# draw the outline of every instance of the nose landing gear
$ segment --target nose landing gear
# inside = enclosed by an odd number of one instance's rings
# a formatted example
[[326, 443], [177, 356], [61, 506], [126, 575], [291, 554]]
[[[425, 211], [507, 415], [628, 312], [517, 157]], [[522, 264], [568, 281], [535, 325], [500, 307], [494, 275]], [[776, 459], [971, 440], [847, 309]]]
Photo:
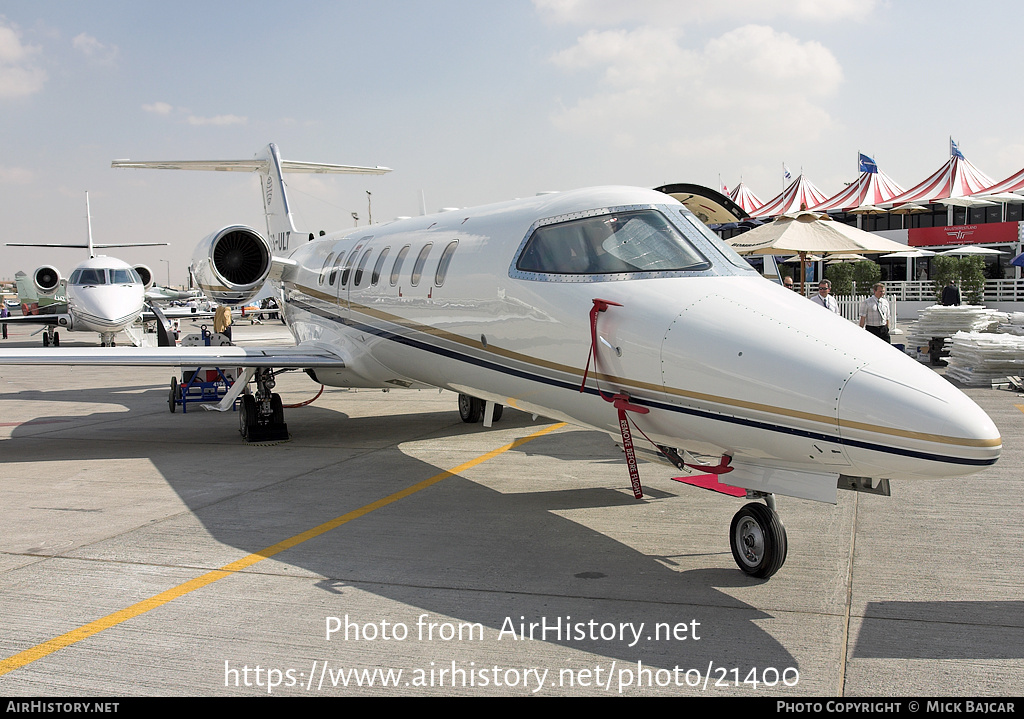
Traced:
[[786, 531], [774, 507], [774, 497], [769, 496], [769, 506], [751, 502], [738, 511], [732, 521], [730, 531], [730, 542], [734, 559], [741, 570], [754, 577], [765, 579], [769, 578], [781, 568], [787, 556], [788, 544]]
[[259, 368], [254, 377], [257, 388], [255, 394], [242, 394], [239, 416], [241, 435], [246, 442], [269, 442], [287, 440], [289, 436], [283, 413], [283, 405], [280, 395], [272, 392], [275, 385], [273, 371], [269, 368]]

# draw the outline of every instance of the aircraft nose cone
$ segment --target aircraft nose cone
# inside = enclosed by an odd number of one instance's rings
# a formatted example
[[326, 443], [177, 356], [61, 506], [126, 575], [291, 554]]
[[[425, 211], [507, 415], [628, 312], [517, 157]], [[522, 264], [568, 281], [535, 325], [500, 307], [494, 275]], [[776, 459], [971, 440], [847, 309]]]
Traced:
[[903, 355], [888, 353], [893, 356], [874, 360], [853, 373], [841, 392], [838, 410], [840, 434], [851, 460], [865, 476], [910, 477], [945, 477], [971, 474], [996, 461], [1002, 451], [999, 431], [985, 412], [965, 394], [928, 368]]

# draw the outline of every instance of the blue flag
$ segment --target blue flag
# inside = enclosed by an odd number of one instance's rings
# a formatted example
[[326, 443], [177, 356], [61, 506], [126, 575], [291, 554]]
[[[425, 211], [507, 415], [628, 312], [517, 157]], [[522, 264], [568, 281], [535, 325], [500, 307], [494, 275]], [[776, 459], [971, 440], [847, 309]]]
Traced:
[[878, 170], [876, 162], [871, 158], [861, 153], [859, 156], [860, 172], [877, 173]]
[[966, 159], [959, 149], [955, 141], [950, 137], [950, 150], [951, 156], [960, 158], [961, 159]]

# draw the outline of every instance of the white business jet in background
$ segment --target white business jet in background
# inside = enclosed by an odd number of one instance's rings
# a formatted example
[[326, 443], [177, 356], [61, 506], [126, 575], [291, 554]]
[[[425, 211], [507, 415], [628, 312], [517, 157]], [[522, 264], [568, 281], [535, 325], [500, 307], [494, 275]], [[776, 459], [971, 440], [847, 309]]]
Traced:
[[283, 162], [272, 144], [251, 162], [114, 162], [115, 167], [259, 171], [268, 232], [231, 224], [203, 239], [194, 253], [192, 270], [207, 295], [228, 304], [248, 301], [270, 279], [297, 346], [167, 348], [40, 352], [0, 349], [0, 363], [187, 366], [200, 364], [245, 367], [245, 373], [218, 408], [227, 410], [248, 382], [255, 382], [255, 394], [242, 394], [241, 433], [249, 439], [287, 435], [279, 396], [273, 392], [275, 370], [304, 369], [318, 382], [339, 387], [441, 387], [458, 393], [461, 418], [490, 424], [501, 404], [605, 432], [624, 446], [635, 495], [642, 496], [636, 454], [673, 464], [685, 481], [730, 495], [766, 500], [747, 504], [735, 514], [728, 537], [739, 569], [755, 577], [769, 577], [781, 567], [787, 555], [787, 535], [775, 508], [774, 494], [836, 503], [838, 489], [889, 494], [889, 480], [968, 476], [996, 462], [1002, 449], [998, 429], [973, 401], [938, 375], [844, 319], [762, 278], [675, 199], [653, 190], [622, 187], [584, 189], [340, 231], [306, 243], [292, 224], [282, 172], [336, 171], [330, 166]]
[[145, 243], [97, 244], [93, 242], [88, 193], [86, 191], [87, 221], [87, 243], [5, 243], [9, 246], [88, 249], [89, 259], [74, 268], [66, 282], [56, 268], [51, 265], [43, 265], [34, 271], [31, 278], [35, 289], [39, 294], [52, 297], [58, 294], [66, 294], [66, 305], [51, 304], [45, 313], [6, 318], [4, 322], [11, 324], [29, 324], [44, 325], [42, 346], [59, 346], [60, 340], [59, 330], [95, 332], [99, 333], [101, 347], [114, 346], [116, 334], [134, 323], [144, 311], [144, 293], [152, 284], [152, 271], [145, 265], [133, 266], [116, 258], [96, 254], [96, 250], [113, 247], [164, 246], [168, 243]]

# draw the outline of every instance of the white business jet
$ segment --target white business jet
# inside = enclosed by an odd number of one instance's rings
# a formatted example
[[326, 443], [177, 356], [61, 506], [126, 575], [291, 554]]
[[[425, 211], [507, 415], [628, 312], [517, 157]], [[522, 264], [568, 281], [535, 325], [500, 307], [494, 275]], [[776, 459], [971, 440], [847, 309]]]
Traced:
[[284, 427], [280, 398], [273, 393], [274, 369], [303, 368], [318, 382], [339, 387], [441, 387], [459, 393], [459, 411], [465, 421], [490, 423], [501, 405], [603, 431], [624, 445], [634, 493], [642, 496], [635, 455], [658, 458], [696, 476], [685, 481], [728, 494], [758, 499], [738, 510], [730, 529], [731, 550], [740, 569], [756, 577], [769, 577], [781, 567], [788, 551], [786, 533], [775, 509], [774, 494], [836, 503], [838, 489], [889, 494], [889, 480], [970, 475], [996, 462], [1002, 448], [998, 429], [975, 403], [937, 374], [840, 317], [762, 278], [677, 201], [659, 191], [622, 187], [584, 189], [348, 230], [297, 244], [281, 174], [317, 166], [282, 162], [272, 144], [253, 161], [242, 163], [113, 163], [120, 167], [247, 169], [262, 173], [268, 236], [242, 225], [231, 225], [203, 239], [194, 254], [193, 271], [204, 292], [222, 302], [245, 302], [271, 279], [297, 346], [81, 351], [59, 350], [59, 354], [12, 350], [0, 353], [0, 363], [191, 365], [214, 362], [247, 369], [220, 407], [226, 410], [247, 381], [255, 381], [256, 394], [244, 394], [240, 417], [242, 435], [257, 439]]
[[42, 295], [53, 296], [60, 293], [63, 288], [66, 292], [66, 304], [50, 304], [47, 312], [4, 319], [5, 323], [44, 325], [42, 346], [59, 346], [60, 338], [59, 329], [100, 333], [100, 345], [114, 347], [114, 336], [136, 321], [144, 311], [144, 293], [152, 284], [152, 272], [144, 265], [132, 266], [119, 259], [96, 254], [97, 249], [115, 247], [162, 246], [168, 243], [143, 243], [95, 244], [92, 237], [88, 192], [86, 192], [87, 220], [87, 243], [7, 243], [7, 246], [80, 248], [87, 249], [90, 258], [74, 269], [66, 282], [55, 267], [47, 264], [38, 268], [31, 274], [35, 290]]

